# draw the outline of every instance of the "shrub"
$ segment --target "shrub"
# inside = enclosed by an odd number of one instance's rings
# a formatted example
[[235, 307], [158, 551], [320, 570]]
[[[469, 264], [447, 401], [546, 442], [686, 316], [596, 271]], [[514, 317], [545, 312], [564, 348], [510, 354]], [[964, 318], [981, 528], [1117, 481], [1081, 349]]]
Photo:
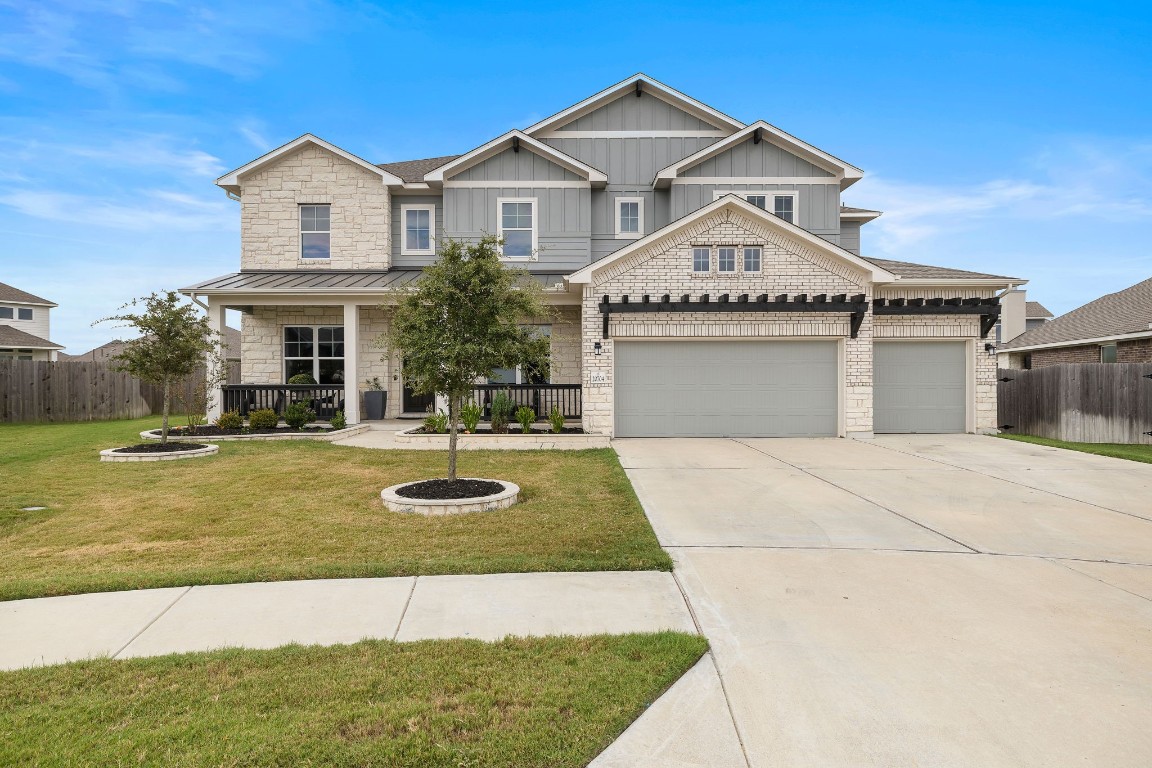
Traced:
[[346, 428], [347, 424], [343, 410], [338, 410], [330, 420], [330, 425], [334, 430], [338, 430]]
[[371, 391], [382, 391], [384, 388], [380, 378], [378, 377], [374, 377], [365, 380], [366, 388]]
[[275, 410], [269, 409], [261, 409], [250, 412], [249, 417], [249, 425], [251, 429], [271, 429], [276, 428], [279, 422], [279, 417]]
[[549, 413], [548, 417], [553, 433], [559, 434], [563, 432], [565, 420], [563, 412], [559, 407], [554, 405]]
[[532, 425], [536, 419], [536, 413], [534, 409], [526, 406], [521, 406], [515, 413], [515, 418], [520, 423], [523, 434], [530, 434]]
[[215, 421], [215, 426], [223, 430], [241, 429], [243, 426], [243, 419], [238, 411], [227, 411], [222, 413]]
[[482, 416], [482, 409], [475, 401], [471, 399], [461, 406], [461, 410], [460, 417], [466, 431], [471, 433], [475, 433]]
[[311, 409], [307, 403], [300, 401], [289, 404], [285, 410], [284, 420], [287, 425], [294, 429], [301, 429], [307, 424], [316, 421], [316, 413]]
[[448, 428], [448, 416], [442, 411], [430, 413], [424, 420], [423, 426], [426, 432], [441, 434], [446, 432]]
[[291, 385], [316, 385], [317, 382], [312, 375], [305, 373], [299, 373], [289, 378], [287, 383]]
[[501, 390], [494, 393], [490, 405], [490, 418], [491, 428], [493, 433], [506, 433], [508, 428], [509, 421], [513, 410], [514, 404], [506, 391]]

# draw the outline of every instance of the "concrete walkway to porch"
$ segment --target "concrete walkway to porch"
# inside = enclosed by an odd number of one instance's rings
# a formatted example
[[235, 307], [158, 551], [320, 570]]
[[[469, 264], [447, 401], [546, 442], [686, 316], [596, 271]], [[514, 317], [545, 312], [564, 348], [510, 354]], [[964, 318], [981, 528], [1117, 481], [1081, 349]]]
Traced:
[[695, 624], [671, 573], [641, 571], [631, 572], [536, 573], [317, 580], [181, 587], [91, 594], [0, 602], [0, 669], [7, 670], [101, 657], [118, 659], [210, 650], [224, 647], [271, 648], [292, 643], [330, 645], [375, 638], [402, 641], [456, 638], [497, 640], [509, 635], [521, 636], [615, 634], [672, 630], [696, 633]]

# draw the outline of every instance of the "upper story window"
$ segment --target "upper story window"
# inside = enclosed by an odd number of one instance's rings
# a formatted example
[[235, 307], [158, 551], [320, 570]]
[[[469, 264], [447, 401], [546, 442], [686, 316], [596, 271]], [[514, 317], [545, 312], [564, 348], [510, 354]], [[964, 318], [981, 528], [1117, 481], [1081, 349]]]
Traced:
[[710, 272], [710, 249], [705, 247], [697, 247], [693, 249], [693, 272], [700, 273], [705, 273]]
[[435, 238], [435, 204], [413, 205], [401, 205], [401, 216], [403, 228], [401, 255], [433, 255], [435, 250], [434, 242]]
[[1100, 363], [1117, 363], [1117, 345], [1113, 343], [1111, 344], [1105, 344], [1100, 346]]
[[617, 197], [616, 202], [616, 237], [622, 239], [637, 239], [643, 235], [643, 198], [635, 198]]
[[331, 255], [331, 248], [330, 205], [300, 205], [301, 259], [329, 259]]
[[750, 203], [762, 209], [767, 209], [767, 195], [747, 195], [746, 200]]
[[0, 319], [14, 319], [14, 309], [11, 307], [0, 307]]
[[761, 267], [762, 249], [759, 247], [745, 247], [743, 253], [743, 272], [761, 272]]
[[498, 208], [498, 235], [504, 242], [501, 248], [501, 254], [504, 258], [515, 259], [532, 259], [537, 249], [537, 215], [536, 210], [537, 202], [535, 198], [499, 198], [497, 202]]
[[732, 247], [722, 247], [717, 249], [717, 271], [723, 273], [736, 271], [736, 248]]
[[33, 309], [29, 308], [18, 308], [17, 312], [17, 316], [19, 320], [27, 320], [29, 321], [33, 319]]
[[796, 196], [792, 194], [782, 195], [773, 195], [773, 206], [772, 213], [790, 223], [796, 224]]

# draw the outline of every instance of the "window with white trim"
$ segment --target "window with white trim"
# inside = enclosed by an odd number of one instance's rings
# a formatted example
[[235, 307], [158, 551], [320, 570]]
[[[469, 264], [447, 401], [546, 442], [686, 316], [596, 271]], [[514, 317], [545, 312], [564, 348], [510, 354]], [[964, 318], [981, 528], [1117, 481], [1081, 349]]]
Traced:
[[0, 319], [14, 319], [14, 309], [11, 307], [0, 307]]
[[717, 249], [717, 271], [721, 273], [732, 273], [736, 271], [736, 248], [732, 247], [722, 247]]
[[767, 196], [762, 194], [757, 194], [755, 195], [746, 195], [745, 198], [748, 202], [762, 209], [767, 209]]
[[29, 321], [33, 320], [33, 309], [29, 308], [18, 308], [17, 312], [17, 316], [19, 320], [24, 320]]
[[504, 241], [501, 247], [501, 256], [510, 259], [532, 259], [537, 251], [537, 198], [499, 198], [497, 202], [498, 208], [498, 236]]
[[303, 373], [311, 375], [319, 384], [339, 385], [344, 383], [344, 326], [284, 326], [284, 382], [288, 381], [292, 376]]
[[710, 272], [710, 249], [706, 247], [697, 247], [693, 249], [693, 273], [706, 273]]
[[616, 237], [622, 239], [637, 239], [643, 235], [643, 212], [644, 202], [643, 198], [633, 197], [617, 197], [616, 202]]
[[745, 247], [743, 250], [743, 271], [747, 273], [752, 272], [761, 272], [762, 249], [759, 247]]
[[773, 207], [772, 211], [776, 216], [794, 224], [796, 223], [796, 196], [791, 194], [778, 194], [773, 196]]
[[331, 248], [330, 205], [324, 204], [299, 205], [301, 249], [300, 256], [304, 260], [329, 259]]
[[401, 219], [403, 228], [401, 244], [401, 255], [433, 255], [435, 251], [435, 204], [401, 204]]

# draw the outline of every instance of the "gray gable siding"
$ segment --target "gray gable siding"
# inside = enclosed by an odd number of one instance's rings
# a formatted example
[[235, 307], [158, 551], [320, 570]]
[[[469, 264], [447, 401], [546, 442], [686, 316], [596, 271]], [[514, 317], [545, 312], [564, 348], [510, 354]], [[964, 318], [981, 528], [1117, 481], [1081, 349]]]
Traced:
[[686, 177], [819, 177], [832, 178], [833, 174], [767, 141], [756, 144], [750, 138], [684, 171], [680, 175]]
[[639, 98], [630, 92], [613, 101], [556, 129], [560, 131], [675, 130], [700, 130], [713, 131], [719, 128], [664, 101], [650, 93], [645, 93]]
[[858, 221], [842, 221], [840, 225], [840, 245], [844, 248], [860, 256], [861, 244], [861, 227], [862, 223]]
[[534, 181], [580, 181], [581, 177], [546, 158], [536, 154], [526, 147], [522, 146], [519, 152], [507, 149], [451, 177], [455, 181]]
[[443, 200], [440, 196], [430, 195], [392, 195], [391, 200], [391, 238], [392, 264], [398, 267], [423, 267], [433, 262], [435, 257], [421, 256], [401, 256], [401, 249], [403, 237], [403, 222], [401, 212], [401, 205], [435, 204], [435, 237], [440, 238], [444, 233], [444, 211]]
[[551, 138], [543, 140], [555, 148], [605, 173], [608, 177], [609, 186], [650, 186], [657, 172], [719, 140], [714, 137], [640, 137], [632, 138]]
[[839, 211], [840, 192], [837, 184], [754, 184], [742, 183], [718, 184], [686, 184], [674, 183], [670, 189], [670, 215], [672, 220], [678, 219], [712, 202], [716, 191], [740, 193], [763, 192], [767, 194], [777, 191], [798, 193], [798, 225], [839, 245], [840, 225]]
[[525, 265], [534, 271], [571, 272], [589, 262], [591, 227], [590, 189], [586, 188], [543, 188], [527, 185], [474, 188], [448, 188], [444, 189], [445, 211], [445, 231], [448, 236], [474, 242], [486, 234], [498, 234], [497, 207], [499, 197], [537, 198], [539, 256], [537, 260]]

